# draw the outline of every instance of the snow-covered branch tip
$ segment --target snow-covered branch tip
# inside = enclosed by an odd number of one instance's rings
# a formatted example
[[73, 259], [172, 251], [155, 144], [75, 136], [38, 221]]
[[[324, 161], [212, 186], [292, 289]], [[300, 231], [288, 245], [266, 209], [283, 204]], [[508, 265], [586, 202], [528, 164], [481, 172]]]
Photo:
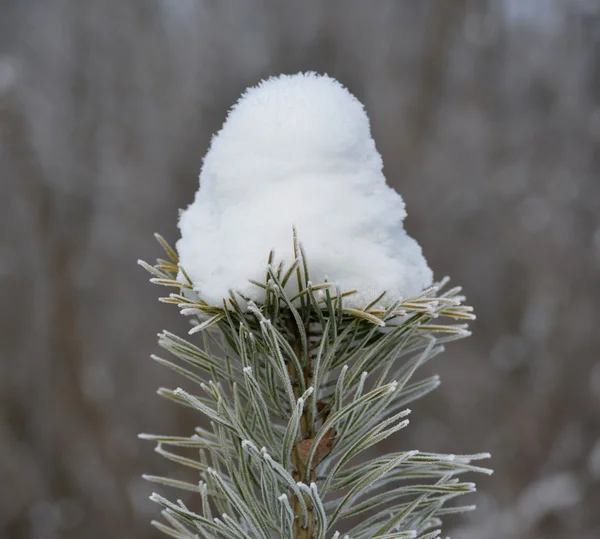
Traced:
[[[141, 434], [140, 438], [156, 443], [156, 453], [192, 473], [187, 479], [145, 475], [153, 483], [194, 493], [188, 506], [153, 493], [152, 499], [162, 506], [163, 521], [152, 524], [170, 537], [225, 539], [432, 539], [439, 535], [444, 516], [474, 509], [472, 505], [456, 505], [453, 499], [476, 490], [474, 483], [461, 480], [464, 473], [492, 473], [476, 463], [489, 454], [447, 455], [411, 450], [401, 432], [408, 427], [408, 405], [439, 387], [439, 376], [419, 377], [422, 366], [442, 352], [446, 343], [470, 335], [466, 324], [475, 318], [459, 287], [447, 289], [447, 277], [436, 283], [417, 242], [403, 229], [404, 205], [401, 196], [387, 186], [364, 107], [338, 81], [310, 73], [273, 78], [246, 92], [232, 110], [205, 157], [195, 201], [180, 215], [181, 238], [174, 249], [160, 235], [156, 235], [167, 256], [152, 265], [139, 261], [154, 283], [174, 290], [160, 301], [176, 306], [190, 322], [189, 340], [167, 331], [160, 332], [158, 344], [174, 358], [151, 357], [183, 377], [184, 388], [159, 388], [159, 395], [199, 413], [199, 424], [189, 436]], [[380, 443], [394, 435], [398, 452], [382, 453]]]

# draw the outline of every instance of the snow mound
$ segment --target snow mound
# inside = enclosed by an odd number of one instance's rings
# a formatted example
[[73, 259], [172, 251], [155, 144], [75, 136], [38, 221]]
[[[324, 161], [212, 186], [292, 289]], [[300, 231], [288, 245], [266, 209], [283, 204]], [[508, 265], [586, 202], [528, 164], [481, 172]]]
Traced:
[[[189, 276], [198, 295], [209, 304], [220, 305], [231, 289], [260, 302], [265, 292], [248, 279], [264, 282], [269, 252], [274, 248], [276, 264], [282, 261], [287, 267], [294, 260], [292, 232], [294, 225], [306, 252], [311, 279], [314, 285], [328, 279], [344, 290], [358, 290], [344, 302], [346, 306], [363, 307], [386, 290], [381, 305], [387, 305], [402, 297], [413, 296], [432, 283], [432, 275], [418, 243], [406, 234], [402, 224], [406, 214], [402, 197], [387, 185], [382, 170], [382, 161], [371, 136], [369, 120], [361, 103], [335, 79], [310, 73], [271, 78], [246, 91], [231, 110], [220, 132], [215, 135], [203, 162], [199, 188], [194, 201], [180, 216], [181, 239], [176, 243], [181, 265]], [[295, 279], [290, 279], [289, 291], [294, 294]]]

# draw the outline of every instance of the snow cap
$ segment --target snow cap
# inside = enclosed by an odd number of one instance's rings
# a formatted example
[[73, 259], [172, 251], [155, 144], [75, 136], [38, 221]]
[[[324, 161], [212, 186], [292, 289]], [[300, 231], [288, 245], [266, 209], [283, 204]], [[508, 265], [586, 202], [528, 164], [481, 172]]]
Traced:
[[[260, 303], [264, 296], [264, 290], [250, 283], [250, 279], [264, 283], [270, 250], [275, 250], [275, 264], [283, 261], [286, 268], [294, 261], [292, 231], [295, 226], [305, 250], [312, 284], [333, 281], [342, 291], [357, 290], [343, 302], [347, 306], [362, 308], [386, 291], [379, 305], [388, 305], [399, 299], [417, 294], [432, 283], [432, 274], [417, 242], [406, 234], [402, 224], [406, 214], [402, 197], [387, 185], [382, 170], [382, 161], [371, 136], [369, 120], [361, 103], [335, 79], [311, 73], [272, 77], [245, 92], [231, 110], [222, 128], [213, 138], [200, 174], [200, 187], [193, 202], [180, 216], [181, 239], [176, 243], [180, 261], [200, 298], [210, 304], [221, 306], [231, 289]], [[296, 279], [289, 279], [289, 293], [297, 292]]]

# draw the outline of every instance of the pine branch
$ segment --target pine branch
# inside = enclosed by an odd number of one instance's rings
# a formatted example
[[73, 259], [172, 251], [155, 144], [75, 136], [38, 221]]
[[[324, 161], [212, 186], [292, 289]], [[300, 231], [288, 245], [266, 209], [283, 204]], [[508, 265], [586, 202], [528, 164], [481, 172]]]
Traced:
[[[198, 427], [190, 437], [141, 434], [140, 438], [155, 441], [158, 454], [199, 474], [198, 483], [147, 475], [146, 480], [197, 494], [194, 511], [154, 493], [152, 499], [161, 505], [166, 523], [152, 522], [159, 530], [175, 538], [311, 539], [436, 538], [443, 515], [470, 510], [472, 506], [445, 506], [452, 499], [475, 490], [473, 483], [459, 481], [458, 476], [467, 472], [492, 473], [472, 463], [489, 455], [441, 455], [408, 450], [361, 461], [365, 452], [408, 425], [406, 405], [439, 386], [438, 377], [412, 381], [420, 366], [443, 351], [443, 344], [469, 335], [464, 323], [438, 322], [440, 316], [462, 322], [475, 318], [457, 288], [443, 292], [446, 279], [415, 296], [381, 309], [381, 296], [361, 309], [345, 307], [344, 301], [353, 291], [344, 293], [328, 282], [312, 284], [304, 250], [294, 234], [295, 259], [287, 268], [271, 254], [264, 282], [253, 283], [265, 295], [261, 303], [232, 292], [221, 308], [209, 305], [197, 296], [173, 249], [157, 235], [170, 261], [159, 259], [154, 266], [141, 262], [155, 284], [174, 287], [176, 291], [160, 301], [176, 305], [193, 324], [189, 333], [202, 341], [198, 345], [166, 331], [159, 334], [159, 345], [176, 358], [177, 362], [153, 356], [156, 361], [180, 374], [196, 388], [194, 393], [181, 389], [159, 388], [160, 396], [198, 411], [210, 421], [211, 430]], [[192, 449], [199, 451], [197, 459], [180, 453]], [[359, 516], [362, 520], [348, 530], [348, 520]]]

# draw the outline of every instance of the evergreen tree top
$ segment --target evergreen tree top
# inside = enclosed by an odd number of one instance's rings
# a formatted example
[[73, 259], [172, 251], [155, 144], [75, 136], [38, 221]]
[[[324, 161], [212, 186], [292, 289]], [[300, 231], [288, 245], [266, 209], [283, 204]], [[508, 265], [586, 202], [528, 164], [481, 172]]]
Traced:
[[409, 404], [439, 386], [438, 376], [412, 380], [419, 367], [442, 351], [445, 343], [469, 335], [466, 323], [475, 317], [457, 287], [446, 290], [447, 279], [432, 285], [432, 274], [418, 244], [403, 230], [404, 204], [400, 195], [387, 186], [366, 114], [359, 101], [335, 80], [310, 73], [273, 78], [246, 92], [234, 107], [220, 132], [215, 136], [203, 164], [199, 193], [180, 218], [181, 238], [174, 249], [158, 236], [168, 256], [152, 266], [140, 261], [156, 284], [177, 288], [161, 301], [175, 305], [192, 321], [191, 342], [166, 331], [159, 334], [159, 345], [178, 360], [153, 358], [186, 378], [191, 389], [158, 389], [162, 396], [200, 412], [206, 421], [190, 436], [140, 435], [157, 443], [156, 452], [196, 473], [197, 483], [147, 475], [146, 480], [198, 493], [193, 506], [155, 494], [151, 497], [161, 505], [166, 523], [153, 524], [177, 539], [350, 539], [435, 538], [444, 515], [473, 509], [448, 503], [476, 487], [460, 479], [463, 472], [491, 472], [472, 463], [489, 455], [447, 455], [422, 452], [400, 445], [399, 451], [374, 457], [382, 441], [408, 426]]

